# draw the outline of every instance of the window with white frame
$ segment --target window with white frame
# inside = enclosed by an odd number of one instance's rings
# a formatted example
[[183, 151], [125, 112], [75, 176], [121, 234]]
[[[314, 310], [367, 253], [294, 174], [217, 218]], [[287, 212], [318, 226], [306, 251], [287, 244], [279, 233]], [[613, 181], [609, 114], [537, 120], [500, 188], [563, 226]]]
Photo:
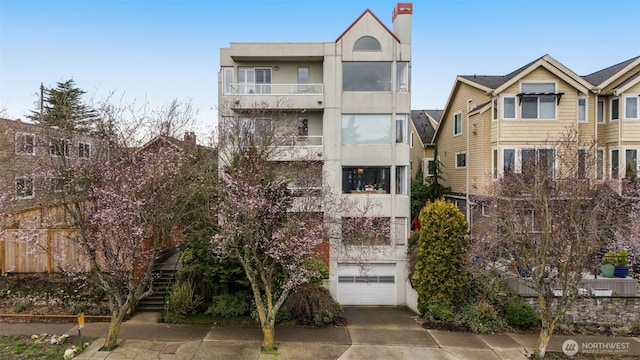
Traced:
[[397, 114], [396, 117], [396, 143], [406, 143], [407, 139], [407, 136], [406, 136], [408, 128], [408, 115], [406, 114]]
[[18, 132], [15, 136], [15, 153], [21, 155], [35, 155], [35, 135], [30, 133]]
[[625, 154], [625, 178], [630, 179], [637, 177], [638, 167], [638, 149], [626, 149]]
[[494, 98], [492, 101], [492, 120], [497, 120], [498, 116], [498, 100]]
[[413, 130], [410, 134], [410, 148], [413, 148], [414, 146], [414, 134]]
[[492, 178], [495, 179], [498, 177], [498, 149], [494, 148], [493, 150], [492, 148]]
[[69, 155], [69, 140], [63, 139], [57, 139], [51, 138], [49, 142], [49, 154], [52, 156], [61, 156], [68, 157]]
[[503, 174], [506, 176], [513, 175], [516, 171], [516, 150], [514, 149], [503, 149]]
[[386, 91], [390, 92], [392, 89], [391, 85], [392, 81], [392, 72], [391, 68], [392, 62], [343, 62], [342, 83], [342, 91]]
[[506, 96], [504, 97], [503, 98], [503, 108], [502, 115], [503, 119], [515, 119], [516, 117], [516, 98], [513, 96]]
[[581, 123], [587, 122], [587, 99], [585, 98], [579, 98], [578, 101], [577, 106], [578, 104], [577, 112], [577, 116], [578, 122], [583, 122]]
[[460, 152], [462, 153], [456, 153], [456, 168], [466, 168], [467, 164], [466, 153], [464, 152]]
[[542, 175], [547, 179], [555, 179], [555, 150], [547, 148], [523, 148], [521, 151], [521, 172], [524, 176], [525, 182], [529, 179], [534, 180]]
[[454, 136], [456, 135], [460, 135], [462, 132], [462, 115], [461, 113], [458, 113], [454, 114]]
[[424, 174], [429, 177], [435, 176], [436, 172], [436, 164], [434, 159], [432, 158], [425, 158], [423, 167], [424, 169]]
[[617, 149], [612, 149], [610, 153], [610, 178], [613, 179], [618, 179], [619, 177], [619, 150]]
[[49, 179], [49, 187], [50, 191], [55, 192], [61, 192], [65, 190], [66, 185], [66, 181], [64, 178], [60, 177], [54, 177]]
[[522, 119], [556, 119], [556, 102], [557, 100], [556, 87], [555, 83], [523, 83], [521, 86], [522, 93], [520, 94], [521, 116]]
[[626, 97], [625, 98], [625, 119], [632, 120], [637, 120], [638, 118], [638, 96], [628, 96]]
[[298, 67], [297, 73], [297, 77], [298, 91], [301, 92], [307, 92], [309, 89], [309, 68], [307, 67]]
[[604, 150], [602, 149], [597, 149], [596, 152], [596, 177], [599, 181], [604, 179]]
[[396, 180], [395, 178], [396, 184], [396, 194], [407, 194], [407, 167], [405, 166], [396, 166]]
[[604, 101], [602, 100], [598, 100], [597, 105], [597, 122], [599, 123], [603, 123], [605, 122], [604, 118]]
[[611, 107], [610, 116], [610, 120], [613, 121], [618, 120], [619, 118], [619, 99], [615, 98], [617, 99], [612, 99], [610, 103]]
[[17, 199], [24, 199], [33, 198], [34, 194], [33, 179], [27, 176], [20, 176], [15, 178], [15, 195]]
[[86, 142], [79, 142], [78, 145], [78, 158], [80, 158], [87, 159], [91, 157], [91, 144]]
[[578, 163], [577, 174], [576, 174], [579, 179], [584, 179], [587, 177], [588, 171], [588, 149], [578, 149]]
[[234, 68], [232, 67], [222, 67], [223, 87], [223, 93], [226, 94], [231, 94], [235, 93], [235, 89], [233, 89], [234, 77]]
[[242, 94], [271, 94], [271, 68], [238, 67], [238, 92]]
[[409, 69], [408, 62], [396, 62], [397, 69], [396, 74], [396, 90], [399, 92], [408, 92], [409, 73]]

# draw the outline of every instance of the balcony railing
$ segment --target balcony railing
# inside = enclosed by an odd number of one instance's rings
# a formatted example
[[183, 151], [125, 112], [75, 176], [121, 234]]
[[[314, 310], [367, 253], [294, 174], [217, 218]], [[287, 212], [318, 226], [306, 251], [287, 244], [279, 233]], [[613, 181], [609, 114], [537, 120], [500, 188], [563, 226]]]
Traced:
[[323, 146], [323, 135], [318, 135], [316, 136], [298, 136], [284, 137], [280, 137], [276, 139], [276, 145], [279, 146]]
[[323, 84], [238, 84], [234, 83], [229, 85], [225, 90], [225, 95], [235, 95], [239, 94], [244, 95], [316, 95], [323, 94]]

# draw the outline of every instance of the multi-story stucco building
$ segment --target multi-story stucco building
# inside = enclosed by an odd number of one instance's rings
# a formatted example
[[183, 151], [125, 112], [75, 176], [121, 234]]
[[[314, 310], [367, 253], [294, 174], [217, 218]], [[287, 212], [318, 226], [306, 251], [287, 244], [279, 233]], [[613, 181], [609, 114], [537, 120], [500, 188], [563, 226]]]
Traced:
[[335, 41], [308, 43], [231, 43], [229, 48], [220, 49], [219, 100], [220, 117], [242, 116], [258, 103], [264, 107], [296, 113], [300, 138], [287, 144], [298, 148], [298, 160], [320, 162], [322, 170], [315, 175], [334, 195], [359, 200], [368, 198], [381, 204], [377, 216], [389, 219], [396, 246], [381, 252], [364, 268], [332, 251], [329, 258], [330, 270], [330, 291], [341, 304], [405, 304], [406, 258], [405, 244], [409, 223], [409, 199], [410, 161], [409, 128], [411, 103], [410, 80], [412, 3], [400, 3], [392, 11], [392, 31], [369, 10], [364, 11]]
[[[624, 193], [625, 178], [634, 177], [639, 169], [640, 135], [640, 57], [636, 57], [585, 76], [580, 76], [550, 56], [545, 55], [506, 75], [490, 76], [478, 75], [458, 76], [451, 91], [435, 137], [446, 185], [451, 187], [453, 192], [450, 197], [471, 220], [487, 215], [481, 201], [492, 181], [508, 173], [526, 177], [528, 165], [543, 166], [556, 177], [562, 172], [558, 159], [556, 145], [570, 128], [577, 130], [575, 159], [584, 178], [597, 182], [606, 182], [619, 193]], [[585, 163], [586, 159], [593, 159], [591, 164]], [[593, 144], [590, 148], [584, 144]]]

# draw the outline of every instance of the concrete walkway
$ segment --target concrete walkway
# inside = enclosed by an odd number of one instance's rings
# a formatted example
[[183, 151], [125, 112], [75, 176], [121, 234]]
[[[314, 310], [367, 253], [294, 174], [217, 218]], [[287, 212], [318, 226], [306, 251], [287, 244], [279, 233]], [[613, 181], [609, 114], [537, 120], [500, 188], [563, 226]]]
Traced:
[[[99, 338], [75, 359], [199, 359], [278, 360], [297, 359], [342, 360], [383, 359], [387, 360], [432, 359], [455, 360], [464, 359], [475, 360], [526, 359], [526, 355], [536, 344], [537, 334], [505, 334], [485, 335], [424, 329], [414, 320], [415, 314], [403, 308], [387, 307], [347, 307], [344, 312], [349, 326], [321, 328], [280, 326], [276, 328], [277, 355], [260, 354], [262, 335], [258, 326], [229, 326], [170, 324], [158, 323], [159, 314], [142, 313], [123, 323], [119, 337], [121, 341], [117, 349], [110, 352], [100, 351], [108, 327], [107, 323], [86, 323], [81, 335]], [[575, 340], [581, 347], [617, 346], [620, 354], [640, 356], [640, 339], [631, 337], [588, 337], [554, 336], [549, 347], [549, 351], [560, 351], [565, 340]], [[32, 324], [0, 323], [0, 333], [29, 335], [42, 333], [78, 335], [77, 327], [70, 324]]]

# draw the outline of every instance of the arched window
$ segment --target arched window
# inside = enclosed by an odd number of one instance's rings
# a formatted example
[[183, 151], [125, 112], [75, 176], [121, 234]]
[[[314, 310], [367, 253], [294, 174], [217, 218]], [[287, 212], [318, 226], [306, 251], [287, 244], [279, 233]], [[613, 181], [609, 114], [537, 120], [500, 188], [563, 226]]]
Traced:
[[353, 51], [379, 51], [381, 50], [381, 46], [379, 42], [376, 38], [369, 36], [363, 36], [356, 41], [353, 47]]

